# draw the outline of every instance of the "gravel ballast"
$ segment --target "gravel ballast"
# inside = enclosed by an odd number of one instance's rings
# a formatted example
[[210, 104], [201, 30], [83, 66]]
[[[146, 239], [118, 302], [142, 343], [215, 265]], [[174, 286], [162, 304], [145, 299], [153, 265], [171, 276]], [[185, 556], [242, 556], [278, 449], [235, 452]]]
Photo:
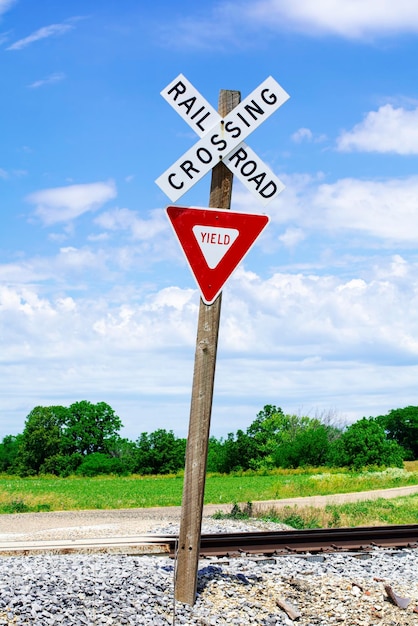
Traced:
[[[76, 555], [50, 555], [19, 557], [4, 557], [0, 559], [0, 625], [67, 626], [120, 625], [161, 626], [182, 624], [207, 626], [228, 624], [242, 626], [249, 624], [264, 626], [298, 624], [302, 626], [324, 625], [370, 626], [376, 624], [384, 626], [418, 625], [418, 613], [413, 612], [418, 604], [418, 559], [416, 550], [388, 551], [376, 550], [368, 554], [336, 554], [269, 558], [201, 559], [199, 567], [197, 599], [193, 607], [174, 601], [175, 561], [167, 557], [80, 554]], [[254, 524], [237, 523], [227, 520], [207, 520], [202, 530], [208, 532], [254, 530]], [[406, 609], [401, 609], [390, 601], [385, 590], [389, 584], [395, 593], [411, 600]], [[298, 616], [294, 622], [287, 612], [278, 606], [278, 601], [294, 610]], [[178, 532], [175, 523], [152, 532]]]

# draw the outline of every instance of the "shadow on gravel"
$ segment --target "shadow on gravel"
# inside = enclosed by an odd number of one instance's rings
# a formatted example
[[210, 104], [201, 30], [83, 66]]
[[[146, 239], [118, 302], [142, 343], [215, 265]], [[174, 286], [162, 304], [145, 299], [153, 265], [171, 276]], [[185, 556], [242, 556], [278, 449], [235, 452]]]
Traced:
[[253, 575], [246, 576], [240, 573], [236, 574], [228, 574], [224, 573], [221, 567], [209, 565], [209, 566], [203, 568], [198, 571], [197, 589], [198, 593], [202, 593], [209, 584], [216, 580], [223, 580], [232, 583], [240, 584], [245, 586], [254, 584], [255, 582], [259, 582], [263, 578]]

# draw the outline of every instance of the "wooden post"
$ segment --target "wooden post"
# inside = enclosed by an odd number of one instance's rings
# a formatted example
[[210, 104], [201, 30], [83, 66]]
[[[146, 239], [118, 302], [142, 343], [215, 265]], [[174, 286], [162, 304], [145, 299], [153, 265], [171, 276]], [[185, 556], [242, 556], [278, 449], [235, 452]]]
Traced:
[[[212, 405], [222, 293], [212, 304], [207, 306], [201, 299], [199, 312], [189, 427], [187, 446], [180, 529], [177, 557], [177, 568], [175, 584], [175, 599], [193, 606], [196, 598], [197, 578], [200, 546], [208, 445]], [[230, 209], [231, 203], [233, 174], [221, 161], [212, 170], [209, 208]], [[218, 111], [223, 118], [240, 102], [240, 92], [221, 90], [219, 96]]]

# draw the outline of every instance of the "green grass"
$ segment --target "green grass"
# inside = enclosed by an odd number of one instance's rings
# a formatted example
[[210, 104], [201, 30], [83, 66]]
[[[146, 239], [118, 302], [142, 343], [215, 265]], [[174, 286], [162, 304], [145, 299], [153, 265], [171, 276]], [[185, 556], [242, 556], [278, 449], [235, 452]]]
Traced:
[[[162, 507], [181, 505], [183, 482], [182, 475], [145, 477], [137, 476], [84, 478], [80, 477], [60, 478], [50, 476], [23, 478], [2, 475], [0, 479], [0, 513], [42, 511]], [[418, 464], [406, 464], [405, 470], [391, 469], [383, 471], [349, 472], [345, 470], [326, 471], [322, 469], [296, 470], [278, 470], [268, 473], [246, 473], [230, 475], [209, 475], [206, 480], [205, 503], [222, 504], [231, 504], [239, 502], [254, 502], [258, 500], [273, 500], [294, 497], [353, 492], [418, 484]]]
[[183, 481], [174, 477], [126, 477], [66, 478], [62, 479], [48, 476], [36, 478], [0, 478], [0, 512], [10, 512], [10, 504], [14, 502], [27, 507], [26, 511], [37, 511], [42, 507], [51, 511], [64, 510], [113, 509], [157, 506], [161, 507], [177, 505], [181, 504], [182, 490]]
[[335, 505], [328, 505], [323, 508], [287, 506], [281, 509], [273, 509], [268, 513], [260, 516], [263, 520], [284, 523], [296, 529], [327, 528], [411, 524], [416, 524], [418, 520], [418, 494], [389, 500], [381, 498], [372, 500]]
[[206, 484], [206, 502], [210, 503], [233, 502], [244, 502], [260, 500], [270, 500], [319, 495], [325, 495], [373, 490], [418, 484], [418, 471], [408, 471], [404, 469], [392, 468], [382, 471], [352, 472], [341, 470], [330, 471], [318, 470], [276, 470], [265, 475], [247, 472], [230, 476], [214, 475], [208, 477]]

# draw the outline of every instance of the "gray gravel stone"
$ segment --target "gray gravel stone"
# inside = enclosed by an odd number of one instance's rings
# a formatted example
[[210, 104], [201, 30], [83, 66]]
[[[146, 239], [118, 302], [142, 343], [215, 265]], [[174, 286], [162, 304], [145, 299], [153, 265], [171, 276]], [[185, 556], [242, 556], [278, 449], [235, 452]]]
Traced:
[[[412, 611], [418, 604], [418, 551], [409, 549], [398, 552], [375, 550], [365, 558], [361, 555], [333, 554], [308, 557], [292, 556], [263, 559], [238, 558], [234, 559], [204, 560], [200, 562], [196, 601], [193, 607], [174, 601], [175, 561], [165, 557], [109, 555], [48, 555], [25, 557], [5, 557], [0, 559], [0, 626], [105, 626], [170, 626], [184, 624], [191, 626], [253, 625], [260, 626], [288, 626], [294, 623], [275, 603], [278, 598], [296, 608], [302, 616], [295, 622], [300, 626], [373, 626], [418, 626], [418, 615]], [[238, 524], [223, 520], [214, 520], [203, 527], [203, 532], [225, 532], [250, 529], [244, 521]], [[386, 599], [384, 584], [390, 584], [398, 594], [412, 600], [407, 610], [399, 609]], [[170, 531], [175, 533], [179, 530], [171, 524]], [[166, 533], [168, 528], [162, 528], [159, 532]]]
[[[174, 562], [164, 557], [127, 557], [114, 555], [14, 557], [0, 559], [0, 597], [7, 602], [0, 619], [0, 624], [33, 625], [65, 624], [70, 625], [121, 624], [163, 626], [170, 624], [259, 625], [283, 625], [293, 623], [277, 606], [274, 599], [280, 597], [296, 606], [301, 613], [298, 623], [302, 626], [337, 624], [358, 625], [375, 623], [391, 625], [416, 624], [418, 619], [412, 612], [413, 606], [418, 604], [417, 553], [413, 550], [404, 550], [402, 559], [387, 551], [374, 551], [367, 563], [350, 555], [327, 555], [322, 563], [297, 556], [278, 557], [273, 565], [244, 558], [207, 564], [204, 560], [199, 571], [197, 600], [193, 607], [174, 602]], [[413, 599], [410, 610], [402, 611], [385, 600], [383, 588], [388, 582], [397, 588], [400, 595], [407, 595]]]

